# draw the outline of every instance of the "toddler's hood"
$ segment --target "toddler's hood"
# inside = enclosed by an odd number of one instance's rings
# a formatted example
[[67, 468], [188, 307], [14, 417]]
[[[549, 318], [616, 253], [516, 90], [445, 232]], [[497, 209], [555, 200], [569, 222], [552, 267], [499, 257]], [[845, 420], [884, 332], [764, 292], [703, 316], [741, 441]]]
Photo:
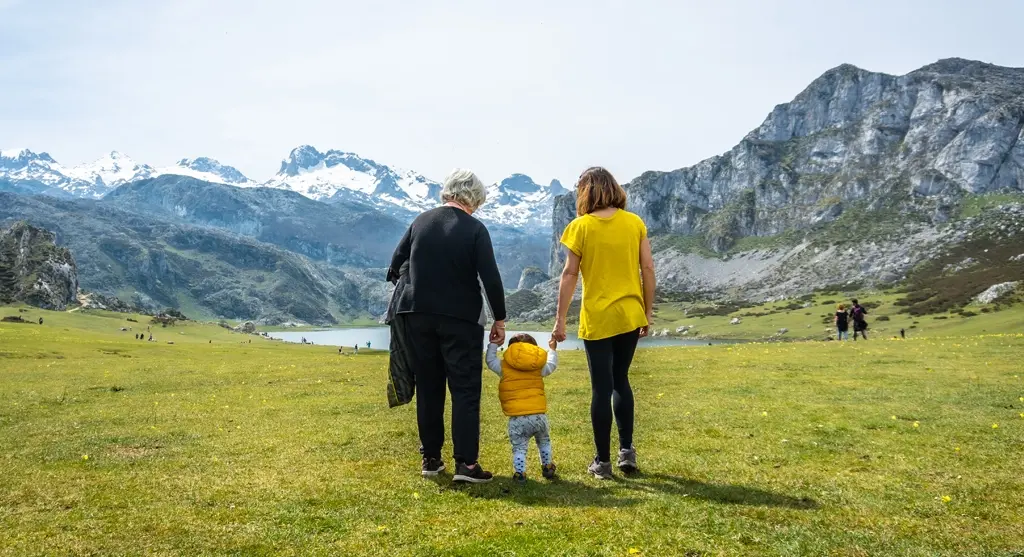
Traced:
[[547, 361], [547, 351], [538, 346], [522, 342], [518, 342], [508, 347], [504, 354], [504, 361], [514, 369], [521, 371], [532, 371], [542, 369]]

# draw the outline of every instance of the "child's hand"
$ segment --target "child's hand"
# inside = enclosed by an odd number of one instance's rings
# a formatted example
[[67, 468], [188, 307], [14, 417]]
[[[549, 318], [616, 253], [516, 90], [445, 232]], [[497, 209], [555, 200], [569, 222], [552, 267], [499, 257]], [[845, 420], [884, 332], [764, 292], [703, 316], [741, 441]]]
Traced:
[[549, 341], [548, 345], [551, 350], [556, 350], [557, 346], [557, 342], [553, 337], [549, 339]]

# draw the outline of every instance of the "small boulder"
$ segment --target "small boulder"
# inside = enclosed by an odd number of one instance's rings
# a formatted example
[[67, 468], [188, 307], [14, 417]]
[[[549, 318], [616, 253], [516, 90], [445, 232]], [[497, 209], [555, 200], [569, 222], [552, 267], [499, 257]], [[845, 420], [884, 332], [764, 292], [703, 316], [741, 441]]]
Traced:
[[738, 325], [742, 323], [741, 319], [737, 317], [738, 318], [733, 318], [730, 322], [731, 325]]
[[781, 328], [778, 330], [778, 334], [781, 335], [787, 334], [789, 331], [789, 329], [787, 328]]
[[1014, 290], [1019, 283], [1015, 281], [1011, 282], [1006, 282], [994, 285], [990, 287], [976, 297], [976, 301], [981, 304], [989, 304], [1004, 295]]

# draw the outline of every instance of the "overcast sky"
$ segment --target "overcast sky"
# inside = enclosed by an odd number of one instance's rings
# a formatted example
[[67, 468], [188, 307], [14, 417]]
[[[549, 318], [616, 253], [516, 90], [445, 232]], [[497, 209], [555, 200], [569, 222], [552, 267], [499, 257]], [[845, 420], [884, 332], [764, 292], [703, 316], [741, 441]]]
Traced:
[[958, 56], [1011, 66], [1024, 66], [1024, 0], [872, 0], [600, 1], [592, 0], [493, 2], [486, 1], [148, 0], [0, 0], [0, 147], [46, 151], [66, 165], [79, 164], [114, 149], [157, 167], [184, 157], [211, 156], [258, 180], [268, 179], [291, 149], [302, 144], [349, 151], [438, 179], [454, 166], [472, 167], [488, 182], [519, 171], [542, 183], [557, 177], [569, 185], [586, 166], [604, 164], [624, 182], [649, 169], [667, 170], [687, 166], [728, 149], [763, 120], [774, 105], [788, 101], [823, 72], [846, 61], [870, 70], [902, 74], [941, 58]]

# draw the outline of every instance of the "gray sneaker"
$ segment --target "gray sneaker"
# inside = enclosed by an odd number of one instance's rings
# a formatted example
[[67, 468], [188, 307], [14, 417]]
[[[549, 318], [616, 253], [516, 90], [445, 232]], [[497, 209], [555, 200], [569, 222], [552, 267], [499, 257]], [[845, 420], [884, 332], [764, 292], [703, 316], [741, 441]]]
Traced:
[[595, 478], [607, 480], [608, 479], [613, 479], [611, 462], [602, 462], [595, 458], [588, 468], [588, 473], [592, 474]]
[[631, 446], [629, 449], [620, 449], [618, 456], [617, 466], [623, 473], [633, 473], [638, 472], [636, 448]]

